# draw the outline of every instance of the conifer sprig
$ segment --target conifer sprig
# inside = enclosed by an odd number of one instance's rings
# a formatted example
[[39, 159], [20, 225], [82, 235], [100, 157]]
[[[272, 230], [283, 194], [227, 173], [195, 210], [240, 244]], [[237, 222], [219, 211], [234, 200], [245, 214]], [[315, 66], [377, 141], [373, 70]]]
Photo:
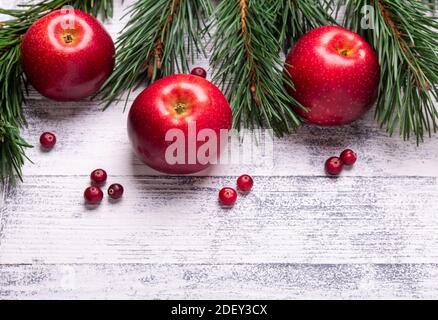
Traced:
[[240, 0], [221, 1], [217, 8], [212, 29], [214, 29], [211, 64], [214, 69], [214, 82], [220, 85], [228, 97], [233, 110], [234, 126], [239, 129], [242, 125], [248, 128], [253, 128], [265, 126], [272, 129], [279, 136], [292, 131], [301, 124], [301, 119], [292, 108], [292, 104], [299, 105], [299, 103], [289, 96], [285, 90], [285, 86], [292, 86], [292, 82], [283, 69], [283, 65], [279, 54], [283, 46], [282, 40], [289, 36], [288, 29], [282, 29], [292, 18], [285, 12], [286, 6], [286, 1]]
[[297, 1], [285, 0], [280, 0], [278, 9], [280, 18], [279, 25], [279, 29], [280, 33], [279, 38], [284, 45], [285, 51], [303, 35], [309, 31], [320, 26], [336, 24], [336, 22], [331, 14], [331, 11], [335, 10], [334, 0], [301, 0]]
[[113, 102], [119, 99], [121, 94], [128, 90], [128, 98], [130, 92], [141, 83], [150, 83], [159, 78], [176, 73], [187, 73], [189, 69], [189, 63], [195, 59], [199, 53], [203, 53], [203, 46], [200, 41], [206, 22], [212, 11], [212, 5], [209, 0], [137, 0], [128, 10], [126, 14], [130, 16], [127, 26], [122, 32], [117, 42], [117, 55], [115, 71], [102, 88], [100, 96], [104, 99], [107, 107]]
[[[438, 112], [435, 104], [438, 99], [438, 21], [436, 15], [431, 14], [433, 1], [408, 0], [404, 1], [388, 0], [347, 0], [339, 5], [346, 5], [345, 26], [361, 34], [376, 50], [381, 65], [382, 77], [376, 111], [376, 118], [380, 125], [386, 128], [391, 135], [398, 129], [403, 139], [409, 139], [413, 134], [416, 138], [418, 143], [422, 141], [425, 135], [430, 135], [438, 130]], [[371, 6], [373, 14], [368, 28], [363, 28], [364, 15], [362, 10], [363, 6]]]

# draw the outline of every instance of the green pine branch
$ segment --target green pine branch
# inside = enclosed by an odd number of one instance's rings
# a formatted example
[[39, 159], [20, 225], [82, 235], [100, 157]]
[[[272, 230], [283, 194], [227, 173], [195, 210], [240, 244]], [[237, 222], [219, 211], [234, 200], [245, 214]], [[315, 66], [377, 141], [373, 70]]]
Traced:
[[[378, 55], [381, 66], [381, 81], [376, 111], [376, 118], [380, 125], [387, 128], [388, 133], [392, 134], [398, 129], [403, 139], [409, 139], [412, 135], [416, 136], [417, 143], [421, 142], [425, 135], [430, 135], [438, 130], [438, 113], [437, 108], [434, 104], [438, 99], [438, 21], [436, 16], [431, 14], [431, 6], [434, 1], [426, 1], [408, 0], [404, 1], [388, 0], [349, 0], [339, 3], [346, 5], [345, 26], [361, 34], [375, 49]], [[371, 6], [374, 13], [372, 17], [374, 21], [370, 24], [372, 28], [362, 28], [361, 24], [364, 17], [360, 10], [366, 5]]]
[[33, 23], [43, 16], [54, 10], [59, 9], [66, 5], [71, 5], [78, 9], [107, 18], [111, 17], [113, 12], [113, 0], [78, 0], [74, 1], [60, 0], [46, 0], [36, 3], [17, 6], [17, 9], [8, 10], [0, 8], [0, 13], [12, 17], [8, 20], [0, 23], [0, 183], [9, 178], [14, 182], [16, 177], [22, 179], [22, 168], [27, 158], [25, 154], [26, 148], [32, 147], [21, 137], [20, 130], [21, 126], [27, 125], [22, 109], [24, 98], [25, 79], [20, 64], [20, 50], [22, 37]]
[[213, 79], [223, 90], [227, 95], [233, 110], [234, 125], [238, 130], [242, 126], [246, 128], [269, 127], [279, 136], [292, 131], [301, 124], [301, 119], [290, 106], [300, 104], [288, 95], [285, 89], [285, 84], [292, 86], [291, 80], [283, 70], [283, 65], [279, 54], [283, 46], [282, 42], [287, 36], [285, 32], [281, 37], [279, 36], [283, 31], [279, 26], [279, 22], [283, 16], [284, 2], [256, 0], [234, 0], [220, 2], [216, 11], [214, 29], [212, 55], [210, 61], [215, 71]]
[[[15, 44], [7, 50], [0, 49], [0, 139], [0, 179], [2, 183], [6, 177], [13, 177], [14, 173], [21, 177], [21, 169], [24, 164], [25, 158], [25, 148], [32, 147], [21, 138], [19, 129], [21, 125], [25, 124], [25, 119], [22, 113], [23, 94], [22, 90], [22, 86], [24, 82], [20, 64], [20, 48], [18, 39], [16, 46]], [[0, 39], [2, 34], [0, 29]]]
[[285, 52], [302, 36], [309, 31], [320, 26], [336, 24], [336, 22], [330, 13], [335, 10], [334, 0], [280, 0], [278, 9], [280, 14], [279, 27], [279, 39], [284, 45]]
[[437, 7], [438, 1], [436, 0], [423, 0], [424, 4], [425, 2], [426, 4], [432, 11], [433, 12], [435, 13]]
[[100, 94], [108, 107], [111, 103], [120, 99], [120, 95], [126, 91], [130, 92], [142, 83], [148, 84], [160, 78], [176, 73], [189, 73], [189, 63], [194, 61], [198, 54], [204, 52], [204, 48], [200, 41], [208, 19], [212, 11], [212, 5], [209, 0], [139, 0], [130, 7], [126, 14], [130, 16], [127, 26], [122, 32], [117, 42], [117, 51], [116, 66], [114, 72], [104, 85]]

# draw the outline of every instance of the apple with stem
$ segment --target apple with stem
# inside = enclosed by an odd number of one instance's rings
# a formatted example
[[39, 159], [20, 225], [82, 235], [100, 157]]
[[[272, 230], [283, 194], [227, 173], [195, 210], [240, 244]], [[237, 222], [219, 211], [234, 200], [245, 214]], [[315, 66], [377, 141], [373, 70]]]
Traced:
[[285, 69], [293, 81], [294, 88], [288, 86], [287, 91], [308, 110], [296, 107], [297, 111], [310, 123], [320, 125], [341, 125], [351, 123], [359, 118], [370, 109], [377, 99], [380, 76], [380, 68], [376, 54], [372, 47], [362, 38], [358, 34], [337, 26], [323, 26], [310, 31], [298, 40], [287, 56]]
[[164, 78], [155, 82], [144, 90], [135, 100], [129, 112], [128, 119], [128, 132], [131, 143], [135, 152], [142, 161], [157, 171], [173, 174], [186, 174], [198, 172], [217, 162], [221, 151], [227, 144], [229, 131], [232, 125], [232, 113], [228, 101], [220, 90], [208, 80], [198, 76], [187, 74], [176, 74]]
[[115, 60], [115, 47], [111, 37], [100, 22], [92, 16], [79, 10], [61, 9], [52, 12], [36, 21], [28, 30], [23, 38], [21, 50], [21, 63], [26, 76], [32, 86], [43, 95], [53, 100], [62, 101], [74, 101], [86, 98], [96, 94], [113, 71]]

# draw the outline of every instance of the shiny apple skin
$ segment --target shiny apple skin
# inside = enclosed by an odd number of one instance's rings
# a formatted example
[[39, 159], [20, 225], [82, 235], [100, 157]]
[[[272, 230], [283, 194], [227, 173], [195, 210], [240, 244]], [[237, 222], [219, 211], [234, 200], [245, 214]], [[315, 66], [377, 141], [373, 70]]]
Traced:
[[[115, 47], [112, 39], [99, 21], [92, 16], [79, 10], [68, 13], [61, 10], [56, 10], [35, 22], [29, 29], [23, 38], [21, 53], [21, 61], [23, 69], [30, 84], [40, 93], [50, 99], [60, 101], [75, 101], [89, 97], [97, 93], [103, 84], [113, 71], [115, 60]], [[69, 20], [74, 16], [74, 25], [72, 29], [66, 29]], [[72, 42], [67, 43], [64, 37], [74, 33]]]
[[286, 59], [286, 68], [292, 79], [296, 89], [288, 88], [289, 94], [310, 110], [307, 112], [297, 106], [296, 110], [310, 123], [325, 126], [347, 124], [356, 120], [366, 113], [375, 102], [377, 98], [380, 78], [380, 67], [375, 51], [366, 41], [357, 34], [341, 27], [333, 26], [325, 26], [314, 29], [303, 36], [290, 51]]
[[[228, 101], [219, 89], [209, 81], [197, 76], [186, 74], [176, 74], [164, 78], [155, 82], [143, 91], [135, 100], [128, 116], [128, 134], [135, 152], [145, 164], [158, 171], [170, 174], [188, 174], [198, 172], [208, 167], [210, 165], [197, 162], [192, 164], [169, 164], [165, 157], [166, 150], [173, 142], [165, 141], [166, 132], [171, 129], [180, 129], [188, 138], [188, 123], [196, 120], [196, 134], [203, 129], [213, 129], [218, 138], [218, 150], [220, 150], [220, 129], [231, 129], [232, 123], [232, 113]], [[177, 103], [185, 103], [188, 111], [182, 114], [177, 114], [174, 108]], [[185, 155], [187, 161], [189, 151], [186, 138]], [[197, 150], [205, 142], [197, 142], [196, 146]]]

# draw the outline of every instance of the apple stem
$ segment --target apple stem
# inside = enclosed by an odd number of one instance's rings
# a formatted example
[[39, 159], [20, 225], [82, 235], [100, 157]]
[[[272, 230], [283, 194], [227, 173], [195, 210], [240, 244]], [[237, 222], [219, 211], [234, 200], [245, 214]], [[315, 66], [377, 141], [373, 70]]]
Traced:
[[348, 56], [349, 54], [349, 50], [344, 48], [345, 49], [339, 49], [337, 50], [339, 54], [343, 55], [344, 56]]
[[68, 44], [72, 43], [73, 41], [73, 36], [70, 34], [66, 34], [65, 36], [64, 34], [64, 38], [63, 36], [65, 42]]
[[179, 115], [183, 114], [186, 110], [186, 105], [183, 103], [177, 103], [175, 107], [174, 108], [175, 112]]

